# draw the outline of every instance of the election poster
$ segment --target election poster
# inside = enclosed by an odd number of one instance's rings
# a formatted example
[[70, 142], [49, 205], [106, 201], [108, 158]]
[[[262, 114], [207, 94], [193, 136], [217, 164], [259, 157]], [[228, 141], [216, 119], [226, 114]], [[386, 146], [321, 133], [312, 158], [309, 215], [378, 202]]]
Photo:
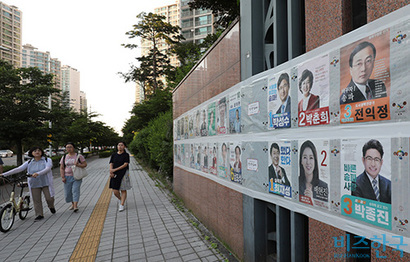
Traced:
[[285, 128], [291, 127], [291, 98], [289, 93], [290, 87], [289, 74], [286, 72], [282, 72], [271, 76], [268, 79], [268, 94], [267, 98], [268, 114], [268, 129]]

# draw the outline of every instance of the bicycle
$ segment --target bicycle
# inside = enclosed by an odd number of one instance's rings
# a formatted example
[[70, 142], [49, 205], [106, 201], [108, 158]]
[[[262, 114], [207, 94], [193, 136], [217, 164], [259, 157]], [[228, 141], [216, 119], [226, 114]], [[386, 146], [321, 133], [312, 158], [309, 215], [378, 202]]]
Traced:
[[[9, 201], [1, 208], [0, 215], [0, 231], [5, 233], [9, 231], [12, 227], [14, 223], [16, 213], [19, 213], [19, 217], [22, 221], [27, 217], [28, 211], [32, 209], [29, 207], [30, 203], [30, 198], [29, 194], [23, 197], [24, 188], [28, 187], [28, 183], [21, 180], [32, 175], [26, 174], [26, 175], [15, 178], [1, 177], [9, 182], [9, 183], [13, 183], [13, 188], [11, 192]], [[15, 198], [15, 190], [16, 186], [21, 188], [20, 195], [16, 204]]]

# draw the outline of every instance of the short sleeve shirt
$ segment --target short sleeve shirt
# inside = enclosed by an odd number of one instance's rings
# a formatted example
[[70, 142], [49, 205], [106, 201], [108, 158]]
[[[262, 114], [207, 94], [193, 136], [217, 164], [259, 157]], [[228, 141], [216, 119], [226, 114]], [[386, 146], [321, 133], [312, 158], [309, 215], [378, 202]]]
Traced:
[[[112, 163], [114, 169], [121, 166], [125, 163], [129, 163], [130, 162], [130, 158], [128, 153], [125, 152], [121, 154], [116, 153], [112, 154], [112, 155], [110, 159], [110, 164]], [[122, 169], [115, 172], [115, 174], [120, 175], [126, 174], [125, 173], [129, 167], [127, 165], [127, 167]]]
[[[77, 158], [77, 154], [73, 155], [75, 156], [69, 156], [71, 155], [67, 154], [65, 156], [65, 173], [64, 171], [65, 176], [73, 176], [72, 168], [71, 167], [75, 165], [75, 162]], [[81, 155], [79, 157], [79, 162], [81, 163], [85, 162], [85, 158]], [[64, 156], [63, 156], [60, 161], [60, 165], [64, 163], [63, 162]]]

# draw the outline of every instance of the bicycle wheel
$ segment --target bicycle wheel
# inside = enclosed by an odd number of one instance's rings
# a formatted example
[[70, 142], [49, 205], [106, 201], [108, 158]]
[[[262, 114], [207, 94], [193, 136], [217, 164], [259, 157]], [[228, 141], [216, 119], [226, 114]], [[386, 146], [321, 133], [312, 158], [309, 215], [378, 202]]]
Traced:
[[15, 210], [12, 205], [13, 204], [8, 204], [2, 208], [0, 212], [0, 231], [2, 232], [6, 232], [10, 230], [14, 222], [15, 216]]
[[29, 196], [25, 196], [22, 203], [21, 208], [20, 206], [19, 217], [22, 221], [23, 220], [27, 217], [28, 211], [31, 209], [29, 208], [30, 202], [30, 198]]

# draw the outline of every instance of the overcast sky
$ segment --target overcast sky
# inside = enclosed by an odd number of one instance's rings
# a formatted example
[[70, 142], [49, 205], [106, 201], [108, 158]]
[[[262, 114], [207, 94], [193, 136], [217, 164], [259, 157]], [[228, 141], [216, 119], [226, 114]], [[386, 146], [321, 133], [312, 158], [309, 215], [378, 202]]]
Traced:
[[154, 8], [174, 3], [176, 0], [121, 0], [117, 1], [75, 0], [66, 1], [46, 0], [1, 0], [4, 4], [17, 6], [23, 13], [22, 38], [22, 44], [30, 44], [42, 51], [49, 51], [52, 58], [58, 58], [63, 65], [68, 65], [80, 71], [80, 89], [86, 93], [89, 109], [102, 115], [97, 120], [101, 121], [112, 127], [119, 133], [125, 122], [130, 116], [130, 112], [135, 101], [135, 83], [130, 83], [125, 84], [122, 78], [116, 73], [129, 71], [129, 65], [136, 62], [135, 57], [139, 56], [139, 49], [126, 49], [120, 44], [133, 42], [139, 44], [135, 39], [128, 39], [125, 33], [132, 29], [132, 25], [137, 23], [136, 15], [142, 12], [153, 12]]

